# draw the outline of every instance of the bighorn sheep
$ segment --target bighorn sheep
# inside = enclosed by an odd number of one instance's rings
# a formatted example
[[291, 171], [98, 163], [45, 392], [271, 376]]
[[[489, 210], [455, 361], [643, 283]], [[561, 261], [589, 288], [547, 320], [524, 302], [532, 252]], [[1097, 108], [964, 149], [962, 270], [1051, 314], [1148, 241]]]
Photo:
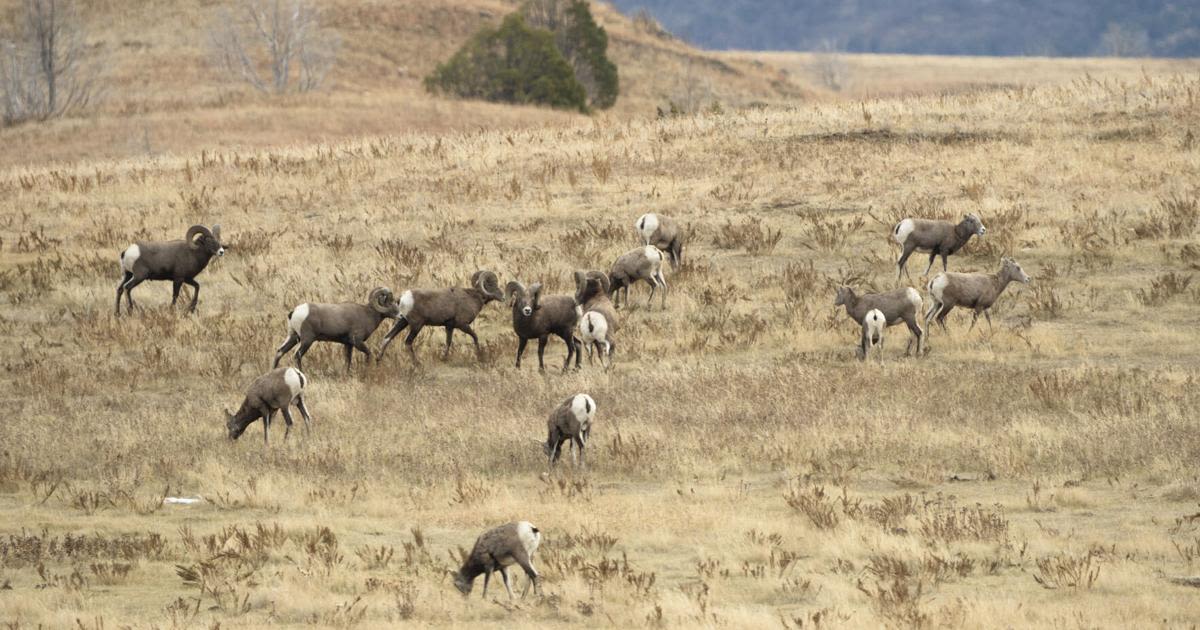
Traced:
[[612, 266], [610, 274], [610, 290], [616, 307], [620, 291], [624, 289], [624, 303], [628, 305], [628, 293], [630, 285], [640, 280], [644, 280], [652, 287], [646, 305], [650, 305], [656, 289], [662, 288], [661, 306], [665, 309], [668, 290], [662, 271], [663, 254], [655, 247], [650, 245], [634, 249], [618, 257]]
[[220, 225], [214, 225], [211, 230], [201, 225], [193, 225], [186, 232], [185, 239], [162, 242], [140, 241], [127, 247], [120, 255], [119, 263], [123, 276], [117, 288], [115, 312], [119, 316], [122, 293], [126, 296], [127, 312], [133, 311], [132, 289], [147, 280], [171, 280], [173, 284], [172, 306], [176, 305], [182, 284], [187, 284], [193, 288], [193, 297], [188, 309], [189, 313], [194, 312], [198, 302], [199, 285], [194, 279], [207, 265], [213, 256], [223, 256], [225, 250], [220, 240]]
[[398, 302], [400, 315], [386, 335], [378, 352], [377, 360], [382, 361], [386, 349], [394, 337], [408, 326], [409, 330], [405, 343], [413, 362], [418, 363], [413, 343], [424, 326], [443, 326], [446, 332], [446, 343], [443, 358], [447, 358], [451, 348], [453, 332], [457, 329], [470, 336], [474, 342], [477, 357], [480, 353], [479, 340], [471, 325], [486, 304], [492, 301], [502, 301], [504, 296], [499, 287], [497, 276], [493, 272], [480, 270], [471, 276], [471, 288], [453, 288], [438, 290], [408, 290], [401, 294]]
[[943, 264], [943, 270], [947, 271], [947, 257], [955, 253], [968, 242], [973, 235], [984, 236], [986, 229], [977, 215], [967, 213], [957, 225], [946, 221], [906, 218], [897, 223], [893, 231], [893, 239], [902, 246], [902, 253], [898, 261], [898, 280], [906, 270], [906, 263], [910, 255], [915, 251], [930, 251], [929, 262], [925, 273], [927, 275], [936, 257], [940, 254]]
[[542, 445], [544, 454], [548, 457], [548, 467], [553, 467], [560, 457], [563, 445], [571, 442], [574, 464], [586, 466], [584, 455], [585, 446], [589, 438], [596, 410], [596, 403], [589, 395], [580, 393], [568, 398], [556, 407], [548, 419], [548, 440]]
[[878, 309], [873, 309], [866, 314], [863, 321], [860, 360], [865, 360], [871, 349], [878, 345], [877, 356], [882, 361], [882, 350], [884, 331], [887, 325], [883, 312]]
[[573, 355], [578, 369], [581, 364], [581, 349], [573, 334], [580, 315], [573, 297], [560, 295], [541, 297], [542, 284], [536, 283], [527, 288], [517, 280], [506, 284], [505, 299], [511, 301], [512, 307], [513, 328], [519, 339], [516, 357], [516, 367], [520, 369], [522, 357], [529, 339], [538, 339], [538, 350], [539, 370], [544, 371], [544, 353], [548, 338], [552, 334], [561, 338], [568, 345], [568, 354], [562, 368], [566, 371]]
[[684, 243], [684, 237], [675, 221], [668, 217], [653, 213], [648, 213], [641, 216], [636, 223], [636, 228], [643, 240], [644, 244], [654, 246], [663, 251], [668, 253], [673, 269], [677, 269], [682, 262], [682, 251]]
[[576, 288], [575, 301], [582, 313], [579, 323], [580, 340], [587, 349], [590, 365], [593, 357], [593, 347], [601, 353], [602, 362], [606, 359], [610, 368], [612, 363], [612, 353], [615, 349], [615, 333], [619, 327], [619, 320], [608, 293], [610, 283], [607, 275], [600, 271], [575, 271]]
[[956, 306], [973, 309], [972, 322], [968, 332], [974, 329], [979, 314], [984, 313], [990, 329], [991, 323], [989, 310], [1010, 282], [1014, 281], [1029, 284], [1030, 278], [1016, 261], [1010, 258], [1002, 258], [1000, 270], [994, 274], [972, 273], [940, 273], [930, 281], [927, 288], [932, 303], [925, 315], [926, 329], [934, 317], [943, 330], [947, 330], [944, 321], [947, 314]]
[[530, 579], [521, 595], [523, 599], [527, 594], [531, 584], [536, 594], [541, 594], [540, 575], [531, 563], [541, 540], [540, 530], [528, 521], [520, 521], [506, 524], [490, 530], [479, 536], [460, 569], [453, 574], [455, 587], [465, 596], [469, 595], [473, 587], [474, 580], [480, 573], [484, 575], [483, 599], [486, 595], [491, 573], [499, 571], [510, 600], [513, 596], [507, 568], [516, 563]]
[[[910, 287], [893, 290], [884, 293], [857, 295], [853, 289], [847, 286], [838, 286], [834, 306], [844, 306], [848, 315], [862, 327], [867, 313], [876, 309], [882, 312], [888, 326], [904, 322], [917, 342], [918, 357], [924, 350], [925, 333], [917, 321], [922, 301], [918, 292]], [[906, 348], [906, 357], [910, 354], [914, 339], [910, 338]]]
[[288, 336], [278, 349], [272, 367], [277, 367], [282, 357], [296, 345], [300, 346], [295, 355], [296, 366], [302, 369], [302, 358], [315, 341], [337, 342], [344, 345], [347, 371], [351, 369], [353, 349], [358, 349], [370, 362], [371, 352], [365, 342], [372, 335], [384, 318], [395, 318], [400, 316], [399, 306], [389, 288], [379, 287], [370, 292], [367, 304], [343, 303], [336, 304], [302, 303], [288, 314]]
[[305, 404], [304, 393], [308, 378], [297, 369], [289, 367], [274, 369], [254, 380], [249, 388], [241, 405], [236, 414], [231, 414], [225, 409], [226, 423], [229, 439], [234, 440], [240, 437], [247, 427], [253, 422], [261, 418], [263, 422], [264, 432], [264, 445], [269, 445], [269, 427], [272, 417], [277, 410], [281, 411], [285, 421], [285, 441], [288, 437], [293, 422], [289, 410], [290, 405], [296, 404], [304, 420], [306, 433], [310, 432], [311, 417]]

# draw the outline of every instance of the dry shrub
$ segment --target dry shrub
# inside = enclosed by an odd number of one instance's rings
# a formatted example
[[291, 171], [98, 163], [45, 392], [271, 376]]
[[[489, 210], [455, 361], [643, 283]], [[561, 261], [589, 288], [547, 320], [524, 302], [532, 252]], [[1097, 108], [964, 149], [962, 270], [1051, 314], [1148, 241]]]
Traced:
[[1191, 284], [1192, 276], [1172, 272], [1168, 272], [1151, 279], [1149, 287], [1137, 290], [1136, 297], [1137, 301], [1145, 307], [1156, 307], [1164, 305], [1173, 298], [1186, 292]]
[[1033, 575], [1034, 580], [1046, 589], [1055, 589], [1066, 588], [1091, 590], [1100, 574], [1101, 561], [1097, 552], [1094, 548], [1079, 556], [1062, 553], [1045, 556], [1037, 560], [1037, 570]]
[[952, 500], [943, 499], [939, 493], [938, 498], [926, 503], [918, 517], [921, 534], [929, 540], [945, 543], [963, 540], [1001, 541], [1007, 538], [1009, 529], [1009, 521], [1004, 517], [1002, 509], [998, 504], [990, 508], [977, 504], [972, 507], [957, 507]]
[[1027, 219], [1028, 213], [1028, 208], [1021, 204], [1015, 204], [1008, 208], [991, 214], [984, 220], [988, 230], [986, 237], [973, 239], [974, 244], [971, 250], [973, 256], [991, 260], [999, 259], [1000, 257], [1014, 254], [1017, 250], [1020, 242], [1019, 237], [1022, 232], [1030, 226]]
[[810, 214], [803, 217], [808, 225], [800, 242], [802, 246], [815, 250], [832, 251], [842, 249], [851, 237], [861, 232], [865, 224], [865, 220], [860, 215], [846, 220], [829, 218], [816, 214]]
[[736, 224], [732, 221], [728, 221], [718, 229], [712, 240], [714, 246], [721, 249], [744, 249], [751, 255], [766, 255], [772, 252], [782, 239], [782, 230], [773, 230], [757, 217], [752, 216], [744, 218], [741, 222]]
[[1159, 199], [1157, 208], [1148, 212], [1146, 217], [1132, 227], [1135, 235], [1138, 239], [1189, 238], [1200, 222], [1200, 199], [1193, 197], [1189, 198], [1174, 194]]

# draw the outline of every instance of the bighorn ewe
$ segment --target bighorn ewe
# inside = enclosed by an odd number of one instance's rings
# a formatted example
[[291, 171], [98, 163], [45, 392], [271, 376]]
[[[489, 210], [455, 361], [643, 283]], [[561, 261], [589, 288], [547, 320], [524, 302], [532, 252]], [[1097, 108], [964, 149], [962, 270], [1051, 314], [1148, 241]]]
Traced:
[[[917, 342], [918, 357], [923, 351], [925, 334], [918, 322], [918, 316], [922, 301], [918, 292], [910, 287], [893, 290], [888, 292], [858, 296], [853, 289], [847, 286], [838, 286], [834, 306], [844, 306], [848, 315], [862, 327], [868, 312], [877, 309], [883, 314], [888, 326], [904, 322]], [[906, 356], [910, 354], [914, 339], [910, 338], [906, 348]]]
[[236, 441], [249, 425], [260, 418], [263, 420], [264, 434], [264, 444], [269, 445], [268, 431], [272, 417], [277, 410], [281, 410], [285, 421], [285, 441], [288, 437], [293, 422], [289, 410], [290, 405], [296, 404], [304, 420], [306, 433], [310, 432], [311, 417], [304, 402], [304, 393], [308, 378], [296, 368], [275, 368], [254, 380], [236, 414], [231, 414], [225, 409], [226, 423], [229, 438]]
[[126, 294], [127, 312], [132, 312], [134, 304], [131, 293], [133, 289], [145, 280], [171, 280], [173, 284], [172, 307], [176, 304], [182, 285], [187, 284], [193, 288], [193, 297], [187, 312], [194, 312], [198, 302], [199, 285], [194, 279], [207, 265], [213, 256], [221, 256], [225, 253], [220, 238], [220, 225], [214, 225], [211, 230], [201, 225], [193, 225], [186, 232], [185, 239], [162, 242], [141, 241], [129, 246], [120, 255], [120, 266], [123, 276], [117, 288], [115, 312], [119, 316], [122, 293]]
[[562, 367], [565, 372], [568, 368], [573, 355], [578, 369], [581, 365], [580, 350], [573, 335], [579, 316], [573, 296], [556, 295], [541, 298], [542, 285], [537, 282], [528, 288], [516, 280], [506, 284], [505, 299], [511, 301], [512, 307], [513, 328], [519, 339], [516, 357], [516, 367], [520, 369], [522, 356], [529, 339], [538, 339], [538, 350], [539, 370], [544, 371], [544, 352], [549, 336], [553, 334], [561, 338], [568, 345], [568, 355]]
[[898, 262], [898, 280], [906, 272], [906, 261], [914, 251], [930, 251], [929, 262], [925, 274], [929, 273], [936, 256], [940, 255], [943, 263], [943, 271], [947, 271], [947, 256], [955, 253], [968, 242], [972, 235], [984, 236], [986, 229], [976, 214], [968, 214], [956, 225], [946, 221], [906, 218], [897, 223], [893, 231], [893, 239], [904, 248]]
[[541, 594], [540, 576], [531, 562], [542, 538], [538, 528], [525, 520], [500, 526], [483, 533], [476, 541], [473, 548], [461, 567], [453, 576], [455, 587], [465, 596], [469, 595], [473, 587], [474, 579], [481, 574], [485, 575], [482, 595], [485, 599], [492, 572], [499, 572], [511, 601], [513, 596], [508, 573], [508, 566], [518, 564], [530, 580], [522, 593], [522, 599], [526, 596], [531, 584], [536, 594]]
[[548, 467], [553, 467], [560, 457], [563, 445], [569, 442], [572, 446], [573, 463], [586, 467], [584, 450], [589, 437], [596, 410], [595, 402], [590, 396], [581, 393], [570, 397], [557, 406], [548, 419], [548, 440], [542, 445], [544, 454], [548, 457]]
[[1029, 284], [1030, 278], [1017, 262], [1010, 258], [1003, 258], [1000, 270], [994, 274], [972, 273], [941, 273], [931, 280], [927, 287], [932, 303], [925, 315], [927, 329], [934, 317], [943, 330], [947, 330], [944, 321], [947, 314], [956, 306], [973, 309], [972, 322], [968, 332], [974, 329], [979, 314], [983, 312], [990, 328], [991, 324], [989, 309], [1011, 281]]
[[612, 361], [612, 353], [615, 349], [615, 333], [619, 327], [619, 320], [608, 293], [610, 283], [607, 275], [600, 271], [575, 271], [576, 288], [575, 301], [582, 313], [578, 326], [580, 339], [587, 349], [590, 365], [592, 360], [593, 346], [601, 353], [602, 362], [606, 359], [610, 368]]
[[405, 343], [414, 364], [417, 360], [413, 343], [424, 326], [443, 326], [446, 332], [446, 343], [443, 359], [449, 356], [454, 329], [460, 330], [471, 337], [478, 356], [480, 351], [478, 338], [471, 325], [485, 305], [490, 302], [503, 300], [504, 296], [499, 287], [497, 276], [493, 272], [480, 270], [471, 276], [471, 288], [453, 288], [438, 290], [408, 290], [402, 293], [398, 302], [400, 315], [386, 335], [379, 350], [377, 359], [381, 362], [388, 344], [406, 327], [410, 327]]
[[888, 324], [881, 310], [873, 309], [865, 315], [862, 327], [862, 334], [860, 360], [865, 360], [872, 347], [878, 346], [877, 356], [881, 361], [884, 330]]
[[627, 306], [629, 286], [642, 279], [652, 286], [646, 305], [650, 305], [656, 289], [662, 288], [661, 307], [665, 308], [668, 289], [662, 271], [663, 254], [654, 246], [644, 246], [630, 251], [618, 257], [611, 268], [610, 277], [610, 290], [615, 306], [618, 301], [619, 291], [624, 288], [624, 301]]
[[296, 345], [300, 345], [295, 355], [296, 366], [302, 369], [302, 358], [315, 341], [337, 342], [344, 345], [347, 371], [351, 368], [353, 350], [357, 349], [366, 356], [369, 364], [371, 353], [365, 342], [372, 335], [384, 318], [400, 316], [399, 306], [389, 288], [379, 287], [370, 292], [367, 304], [343, 303], [336, 304], [302, 303], [288, 314], [288, 336], [278, 349], [272, 367], [277, 367], [282, 357]]
[[682, 251], [684, 243], [684, 238], [676, 222], [668, 217], [652, 213], [641, 215], [635, 225], [645, 244], [654, 246], [663, 251], [669, 253], [672, 269], [677, 269], [682, 262]]

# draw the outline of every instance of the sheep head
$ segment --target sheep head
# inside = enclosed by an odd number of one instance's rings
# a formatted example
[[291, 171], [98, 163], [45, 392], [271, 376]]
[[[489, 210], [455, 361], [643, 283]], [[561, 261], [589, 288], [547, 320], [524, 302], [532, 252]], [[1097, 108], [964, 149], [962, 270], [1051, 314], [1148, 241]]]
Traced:
[[844, 285], [839, 285], [836, 290], [836, 295], [834, 305], [836, 307], [845, 305], [855, 298], [855, 293], [851, 287]]
[[185, 240], [190, 242], [191, 246], [202, 250], [206, 252], [210, 255], [223, 256], [224, 252], [224, 248], [220, 240], [220, 225], [216, 223], [211, 230], [201, 225], [194, 225], [189, 228], [185, 236]]
[[481, 292], [484, 297], [485, 303], [491, 301], [501, 301], [505, 299], [505, 293], [500, 290], [498, 279], [495, 273], [485, 270], [481, 270], [474, 273], [471, 278], [471, 286]]
[[472, 590], [473, 582], [467, 579], [461, 570], [456, 572], [451, 572], [455, 587], [464, 597], [469, 595]]
[[608, 295], [611, 284], [607, 274], [601, 271], [588, 271], [576, 270], [574, 276], [576, 285], [575, 302], [582, 305], [597, 295]]
[[964, 215], [962, 222], [959, 225], [965, 229], [966, 233], [982, 237], [985, 234], [986, 230], [979, 217], [972, 213]]
[[505, 294], [506, 300], [509, 300], [514, 309], [514, 313], [518, 313], [526, 317], [530, 317], [537, 310], [541, 289], [541, 283], [536, 283], [527, 288], [522, 283], [515, 281], [510, 281], [506, 287]]
[[237, 417], [225, 409], [224, 414], [226, 418], [226, 427], [229, 440], [237, 440], [242, 435], [250, 422], [240, 422]]
[[395, 318], [400, 316], [399, 305], [394, 296], [391, 290], [385, 287], [377, 287], [370, 292], [368, 299], [369, 305], [377, 312], [387, 317]]
[[1016, 281], [1027, 284], [1032, 280], [1023, 270], [1019, 263], [1011, 258], [1006, 257], [1002, 259], [1002, 264], [1000, 274], [1001, 278], [1010, 281]]

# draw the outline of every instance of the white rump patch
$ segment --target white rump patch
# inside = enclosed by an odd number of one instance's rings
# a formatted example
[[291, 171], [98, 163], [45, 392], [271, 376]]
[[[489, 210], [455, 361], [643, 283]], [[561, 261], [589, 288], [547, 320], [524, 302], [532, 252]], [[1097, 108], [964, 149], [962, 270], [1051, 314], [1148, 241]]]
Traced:
[[406, 316], [412, 310], [414, 303], [414, 298], [411, 290], [406, 290], [401, 296], [398, 302], [398, 308], [401, 316]]
[[310, 308], [308, 303], [302, 303], [293, 310], [288, 323], [289, 329], [299, 335], [303, 324], [306, 320], [309, 314]]
[[540, 543], [541, 534], [533, 524], [527, 521], [521, 521], [517, 523], [517, 536], [531, 560]]
[[652, 213], [642, 215], [639, 219], [636, 225], [640, 234], [643, 238], [644, 242], [649, 243], [654, 234], [657, 230], [659, 226], [659, 220], [656, 214]]
[[284, 374], [284, 380], [290, 391], [293, 400], [303, 392], [305, 378], [296, 368], [287, 368]]
[[882, 338], [883, 331], [886, 328], [887, 322], [881, 310], [877, 309], [873, 309], [867, 313], [864, 322], [869, 338], [873, 343], [876, 338]]
[[896, 242], [902, 245], [904, 245], [907, 239], [915, 229], [915, 224], [913, 220], [909, 218], [906, 218], [899, 222], [894, 230], [893, 237]]
[[132, 273], [134, 265], [140, 257], [140, 247], [136, 244], [131, 245], [124, 251], [120, 261], [120, 265], [122, 272], [128, 272]]
[[604, 316], [595, 311], [588, 311], [580, 320], [578, 327], [579, 329], [581, 341], [585, 343], [590, 343], [596, 341], [605, 341], [607, 336], [607, 321]]
[[922, 303], [922, 299], [918, 291], [912, 287], [908, 287], [906, 293], [907, 298], [913, 305], [919, 309]]
[[572, 399], [571, 410], [577, 420], [580, 424], [581, 428], [585, 430], [589, 428], [596, 411], [596, 406], [594, 400], [586, 394], [578, 394]]
[[644, 254], [647, 259], [655, 263], [661, 263], [663, 259], [663, 256], [660, 250], [656, 247], [648, 244], [644, 249]]
[[940, 273], [929, 283], [929, 294], [938, 302], [943, 302], [943, 291], [948, 284], [949, 278], [945, 273]]

